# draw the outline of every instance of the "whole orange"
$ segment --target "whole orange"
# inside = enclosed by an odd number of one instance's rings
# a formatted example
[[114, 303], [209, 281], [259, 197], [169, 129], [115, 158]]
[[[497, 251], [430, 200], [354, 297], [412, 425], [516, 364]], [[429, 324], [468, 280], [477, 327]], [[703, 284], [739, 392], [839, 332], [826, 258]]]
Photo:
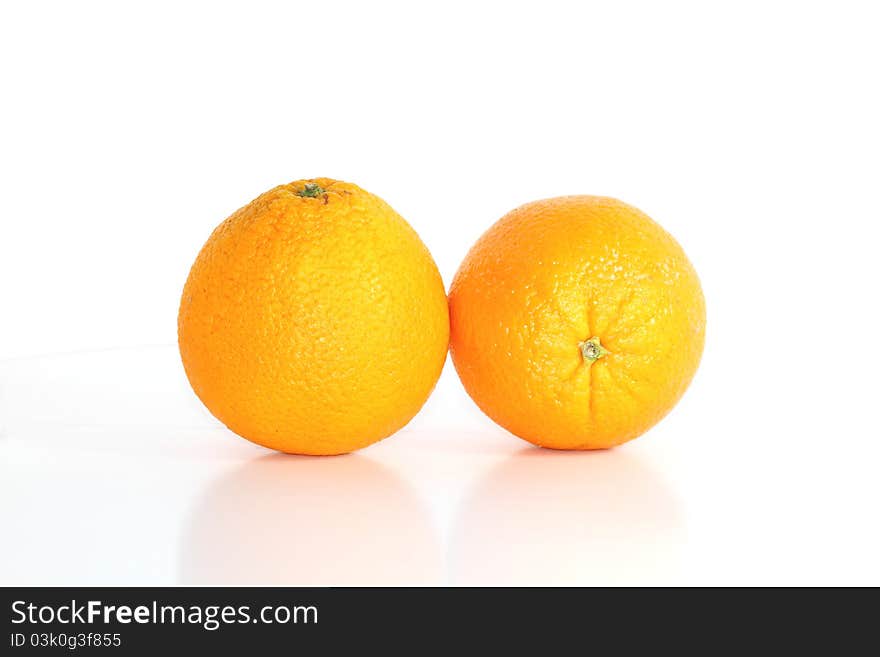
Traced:
[[237, 211], [216, 228], [197, 257], [183, 291], [178, 320], [179, 347], [184, 367], [193, 389], [210, 411], [233, 431], [253, 442], [284, 452], [320, 455], [347, 453], [393, 434], [410, 420], [425, 402], [440, 375], [448, 345], [448, 314], [443, 283], [433, 259], [411, 226], [381, 199], [349, 183], [319, 177], [277, 186]]
[[511, 212], [489, 229], [468, 253], [450, 288], [451, 355], [457, 371], [470, 396], [489, 417], [512, 433], [537, 445], [560, 449], [594, 449], [615, 446], [638, 436], [658, 422], [680, 399], [697, 369], [704, 345], [705, 305], [698, 277], [679, 244], [653, 220], [635, 208], [609, 197], [569, 196], [533, 202]]

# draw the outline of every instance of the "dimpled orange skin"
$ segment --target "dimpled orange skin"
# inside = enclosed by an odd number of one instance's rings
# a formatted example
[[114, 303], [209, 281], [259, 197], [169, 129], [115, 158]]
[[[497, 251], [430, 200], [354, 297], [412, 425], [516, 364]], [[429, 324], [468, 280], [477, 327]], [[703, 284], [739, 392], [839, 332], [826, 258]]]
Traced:
[[[271, 189], [218, 225], [197, 257], [183, 291], [178, 322], [179, 347], [185, 370], [193, 389], [210, 411], [234, 432], [255, 443], [284, 452], [314, 455], [346, 454], [390, 435], [406, 424], [423, 405], [439, 377], [448, 347], [448, 314], [444, 286], [432, 257], [413, 229], [384, 201], [352, 184], [323, 178], [294, 182]], [[308, 185], [316, 196], [302, 196]]]
[[[600, 449], [615, 446], [641, 435], [669, 412], [687, 388], [699, 364], [704, 344], [705, 304], [698, 277], [678, 243], [646, 214], [616, 199], [592, 196], [569, 196], [533, 202], [511, 212], [489, 229], [468, 253], [450, 288], [451, 355], [457, 372], [470, 396], [490, 418], [517, 436], [538, 445], [558, 449]], [[593, 361], [583, 349], [593, 337], [604, 353]]]

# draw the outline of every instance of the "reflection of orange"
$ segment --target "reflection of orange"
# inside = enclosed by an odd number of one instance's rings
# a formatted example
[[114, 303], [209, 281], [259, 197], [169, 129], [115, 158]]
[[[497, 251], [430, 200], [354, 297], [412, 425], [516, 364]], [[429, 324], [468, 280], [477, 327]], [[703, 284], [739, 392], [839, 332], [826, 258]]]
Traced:
[[611, 447], [636, 437], [658, 422], [682, 396], [698, 366], [704, 343], [705, 305], [697, 275], [681, 248], [671, 236], [642, 212], [615, 199], [574, 195], [530, 203], [508, 214], [482, 236], [464, 260], [450, 290], [451, 352], [456, 369], [469, 394], [490, 417], [516, 435], [542, 446], [564, 449], [587, 449]]
[[682, 574], [682, 545], [685, 535], [683, 521], [675, 494], [661, 477], [629, 449], [609, 451], [565, 453], [526, 447], [491, 469], [466, 497], [452, 533], [450, 552], [453, 585], [511, 586], [584, 585], [669, 585], [678, 582]]
[[196, 259], [183, 292], [178, 322], [180, 352], [190, 384], [209, 410], [234, 431], [252, 441], [277, 450], [305, 454], [337, 454], [355, 450], [387, 436], [405, 425], [424, 403], [441, 373], [448, 345], [448, 317], [444, 286], [431, 256], [411, 227], [384, 201], [352, 184], [322, 178], [277, 186], [233, 214], [216, 229]]
[[184, 532], [179, 574], [183, 583], [209, 585], [435, 585], [443, 581], [443, 556], [430, 520], [412, 488], [384, 465], [356, 454], [320, 460], [274, 453], [245, 464], [220, 477], [205, 490]]

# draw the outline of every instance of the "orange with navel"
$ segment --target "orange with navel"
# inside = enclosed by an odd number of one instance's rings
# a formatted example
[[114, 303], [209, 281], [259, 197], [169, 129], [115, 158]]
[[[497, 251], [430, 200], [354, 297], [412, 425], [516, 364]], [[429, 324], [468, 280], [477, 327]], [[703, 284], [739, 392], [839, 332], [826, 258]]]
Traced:
[[533, 202], [511, 212], [489, 229], [468, 253], [452, 284], [449, 297], [452, 360], [469, 395], [486, 414], [510, 432], [537, 445], [560, 449], [595, 449], [612, 447], [641, 435], [669, 412], [686, 390], [699, 364], [704, 344], [705, 304], [698, 277], [680, 245], [661, 227], [641, 211], [615, 199], [592, 196], [569, 196]]
[[440, 375], [448, 345], [448, 316], [444, 286], [434, 261], [414, 230], [384, 201], [352, 184], [319, 177], [273, 188], [230, 216], [214, 231], [196, 259], [183, 291], [178, 320], [179, 347], [185, 370], [193, 389], [211, 412], [236, 433], [256, 443], [285, 452], [320, 455], [348, 453], [390, 435], [407, 423], [423, 405]]

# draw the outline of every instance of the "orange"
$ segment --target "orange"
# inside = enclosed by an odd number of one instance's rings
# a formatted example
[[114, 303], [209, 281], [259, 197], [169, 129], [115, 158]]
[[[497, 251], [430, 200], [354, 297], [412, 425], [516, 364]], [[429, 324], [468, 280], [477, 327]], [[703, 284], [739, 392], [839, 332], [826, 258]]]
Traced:
[[569, 196], [533, 202], [511, 212], [489, 229], [469, 251], [450, 288], [451, 355], [456, 369], [470, 396], [490, 418], [517, 436], [541, 446], [560, 449], [592, 449], [613, 447], [640, 435], [666, 415], [686, 390], [697, 368], [704, 345], [705, 305], [698, 277], [679, 244], [653, 220], [635, 208], [609, 197]]
[[237, 211], [216, 228], [197, 257], [183, 291], [178, 320], [179, 347], [186, 374], [196, 394], [216, 417], [242, 437], [272, 449], [299, 454], [327, 455], [351, 452], [390, 435], [406, 424], [423, 405], [440, 375], [448, 345], [448, 316], [444, 286], [433, 259], [411, 226], [381, 199], [349, 183], [320, 178], [277, 186]]

